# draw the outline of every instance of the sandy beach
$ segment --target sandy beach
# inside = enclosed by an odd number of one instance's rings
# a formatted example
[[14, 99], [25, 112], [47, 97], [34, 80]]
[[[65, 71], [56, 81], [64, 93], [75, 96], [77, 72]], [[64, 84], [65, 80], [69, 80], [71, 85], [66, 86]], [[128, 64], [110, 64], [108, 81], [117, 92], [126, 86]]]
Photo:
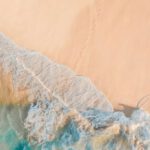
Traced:
[[[79, 74], [86, 76], [92, 80], [99, 90], [104, 92], [116, 109], [124, 107], [126, 108], [135, 107], [138, 100], [144, 96], [150, 93], [150, 72], [149, 68], [150, 64], [150, 11], [149, 7], [150, 3], [148, 0], [139, 1], [141, 0], [132, 1], [124, 0], [121, 1], [117, 0], [112, 1], [110, 0], [73, 0], [69, 1], [65, 0], [60, 1], [56, 0], [36, 1], [38, 0], [16, 0], [12, 1], [6, 0], [4, 1], [0, 0], [0, 31], [4, 33], [22, 47], [24, 47], [38, 51], [46, 55], [51, 59], [57, 62], [68, 66]], [[150, 103], [144, 106], [148, 110], [150, 110]]]

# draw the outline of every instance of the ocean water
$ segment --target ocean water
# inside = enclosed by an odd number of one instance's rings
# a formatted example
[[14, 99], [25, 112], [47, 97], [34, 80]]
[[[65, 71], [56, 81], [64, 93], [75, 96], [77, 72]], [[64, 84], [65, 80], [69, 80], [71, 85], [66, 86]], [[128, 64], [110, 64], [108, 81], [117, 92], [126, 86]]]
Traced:
[[[46, 134], [43, 129], [40, 133], [44, 132], [43, 140], [42, 142], [38, 142], [38, 140], [41, 135], [36, 128], [43, 123], [39, 121], [40, 115], [44, 113], [44, 117], [48, 119], [49, 119], [52, 124], [50, 125], [46, 123], [50, 122], [48, 120], [42, 125], [40, 126], [44, 129], [51, 128], [53, 129], [56, 123], [52, 120], [57, 120], [58, 114], [52, 113], [54, 106], [56, 107], [56, 100], [50, 101], [44, 100], [46, 101], [43, 101], [41, 106], [41, 102], [37, 103], [39, 102], [29, 105], [1, 105], [0, 108], [0, 149], [5, 150], [97, 150], [101, 148], [93, 148], [93, 144], [98, 143], [97, 145], [101, 144], [101, 138], [97, 140], [96, 139], [97, 143], [92, 141], [92, 135], [90, 135], [87, 130], [86, 132], [79, 128], [79, 127], [72, 118], [70, 121], [63, 126], [59, 132], [53, 132], [57, 135], [56, 136], [53, 140], [47, 140], [46, 136], [49, 134], [48, 129]], [[101, 126], [105, 126], [105, 124], [103, 124], [103, 119], [108, 117], [113, 113], [106, 112], [102, 112], [98, 110], [92, 109], [91, 109], [82, 113], [82, 114], [85, 118], [89, 118], [93, 124], [93, 126], [96, 125], [95, 128], [99, 128]], [[25, 125], [25, 122], [28, 122], [27, 117], [30, 121], [34, 121], [32, 123], [32, 128], [28, 127], [28, 131]], [[113, 138], [111, 143], [106, 146], [110, 147], [114, 145], [113, 142]], [[31, 118], [30, 115], [33, 116], [35, 112], [36, 118]], [[44, 103], [45, 104], [49, 106], [49, 107], [45, 108]], [[30, 133], [32, 137], [32, 141], [29, 137]], [[40, 108], [44, 108], [43, 107], [46, 109], [42, 109], [43, 113]], [[96, 136], [94, 134], [95, 138], [94, 141], [95, 141]], [[102, 135], [102, 139], [104, 138]]]
[[[90, 121], [95, 130], [91, 133], [79, 127], [80, 124], [76, 123], [72, 117], [60, 130], [56, 131], [50, 129], [55, 129], [55, 126], [59, 123], [57, 119], [60, 114], [52, 113], [55, 105], [56, 108], [56, 100], [52, 101], [44, 100], [44, 101], [35, 103], [28, 105], [0, 105], [0, 150], [114, 150], [118, 149], [127, 150], [134, 150], [139, 149], [150, 150], [150, 124], [149, 126], [150, 119], [150, 115], [142, 110], [135, 110], [130, 118], [128, 118], [121, 112], [106, 112], [92, 108], [80, 113], [82, 116]], [[46, 137], [52, 132], [56, 133], [55, 134], [55, 138], [50, 140]], [[46, 122], [42, 123], [41, 116], [45, 116]], [[28, 123], [32, 125], [31, 126], [27, 126]], [[42, 139], [41, 141], [38, 139]]]
[[28, 106], [10, 105], [1, 105], [0, 108], [0, 148], [4, 150], [28, 150], [32, 149], [28, 142], [27, 137], [27, 133], [24, 127], [24, 120], [27, 114]]
[[[74, 149], [70, 147], [80, 139], [80, 135], [77, 128], [75, 123], [72, 121], [63, 128], [60, 132], [56, 139], [52, 141], [45, 142], [41, 144], [30, 143], [28, 139], [28, 135], [27, 131], [24, 126], [24, 123], [26, 118], [28, 114], [29, 108], [32, 106], [26, 105], [27, 106], [17, 105], [1, 105], [0, 108], [0, 149], [3, 150], [44, 150], [61, 149], [74, 150]], [[87, 150], [91, 150], [88, 147], [87, 145]]]
[[3, 150], [39, 150], [41, 149], [41, 145], [33, 145], [29, 143], [27, 136], [27, 131], [24, 127], [24, 122], [27, 115], [27, 113], [29, 109], [29, 105], [24, 106], [18, 105], [0, 105], [0, 149]]
[[[36, 131], [37, 127], [41, 122], [36, 118], [40, 118], [40, 111], [39, 107], [41, 107], [45, 104], [50, 106], [43, 110], [45, 118], [49, 118], [51, 123], [52, 123], [52, 127], [48, 126], [50, 128], [54, 127], [55, 125], [52, 118], [54, 117], [56, 119], [58, 114], [56, 115], [52, 113], [49, 107], [54, 106], [55, 102], [48, 102], [46, 99], [41, 106], [41, 102], [39, 103], [28, 105], [1, 105], [0, 108], [0, 149], [3, 150], [100, 150], [102, 145], [102, 147], [107, 150], [111, 149], [115, 150], [118, 142], [118, 146], [120, 141], [123, 136], [119, 138], [114, 135], [112, 130], [112, 137], [109, 132], [109, 129], [107, 133], [103, 132], [101, 136], [98, 136], [98, 130], [92, 135], [80, 129], [78, 125], [77, 125], [72, 118], [59, 132], [55, 132], [56, 136], [54, 140], [50, 140], [48, 141], [45, 137], [50, 133], [44, 133], [44, 139], [42, 143], [38, 142], [38, 138], [42, 135]], [[113, 119], [111, 112], [103, 112], [99, 110], [91, 109], [81, 113], [84, 117], [89, 119], [97, 129], [105, 127], [105, 123], [109, 120]], [[33, 127], [32, 129], [27, 130], [25, 126], [25, 122], [27, 122], [27, 117], [31, 121], [34, 120]], [[34, 115], [33, 111], [38, 116], [34, 118], [38, 121], [36, 122], [35, 120], [28, 117]], [[114, 114], [115, 119], [118, 120], [120, 115], [120, 118], [122, 114]], [[48, 121], [41, 127], [47, 129], [46, 125]], [[29, 140], [29, 134], [33, 135], [32, 136], [32, 140]], [[48, 110], [52, 115], [46, 115]], [[42, 129], [41, 132], [45, 132]], [[124, 121], [127, 122], [128, 120]]]

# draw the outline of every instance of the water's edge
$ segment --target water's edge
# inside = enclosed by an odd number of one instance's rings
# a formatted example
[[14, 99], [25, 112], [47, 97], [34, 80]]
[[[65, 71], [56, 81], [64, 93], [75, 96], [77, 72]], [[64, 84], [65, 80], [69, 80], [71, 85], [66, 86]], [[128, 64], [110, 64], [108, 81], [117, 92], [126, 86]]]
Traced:
[[[132, 114], [130, 118], [126, 117], [123, 112], [114, 112], [111, 104], [105, 95], [100, 91], [98, 91], [88, 78], [83, 77], [76, 75], [76, 73], [64, 66], [56, 63], [50, 60], [46, 57], [36, 52], [27, 50], [19, 47], [13, 43], [6, 37], [2, 34], [0, 34], [0, 65], [2, 72], [3, 76], [11, 75], [11, 82], [12, 92], [9, 88], [8, 92], [13, 93], [17, 98], [20, 103], [25, 97], [28, 103], [23, 105], [13, 104], [6, 104], [0, 105], [0, 147], [4, 150], [73, 150], [112, 150], [121, 149], [123, 150], [150, 149], [150, 114], [140, 109], [136, 109]], [[7, 94], [4, 101], [1, 95], [2, 102], [7, 100]], [[4, 83], [0, 89], [4, 91]], [[12, 99], [10, 95], [8, 99]]]

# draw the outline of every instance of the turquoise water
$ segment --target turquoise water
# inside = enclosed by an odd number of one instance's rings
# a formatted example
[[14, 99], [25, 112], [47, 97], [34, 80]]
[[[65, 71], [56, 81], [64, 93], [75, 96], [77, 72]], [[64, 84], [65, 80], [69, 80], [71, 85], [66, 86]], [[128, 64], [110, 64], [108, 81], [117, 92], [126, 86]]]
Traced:
[[[89, 135], [83, 131], [79, 130], [78, 126], [71, 120], [63, 129], [59, 130], [59, 133], [57, 133], [55, 140], [51, 141], [46, 141], [40, 145], [36, 143], [30, 143], [28, 139], [28, 133], [26, 129], [24, 127], [24, 123], [27, 116], [30, 111], [32, 105], [30, 106], [10, 105], [1, 105], [0, 108], [0, 150], [96, 150], [94, 149], [93, 148], [93, 144], [91, 140]], [[103, 121], [99, 120], [105, 117], [103, 116], [106, 116], [106, 112], [99, 112], [94, 109], [92, 109], [85, 112], [83, 114], [85, 117], [90, 116], [88, 117], [96, 116], [92, 113], [95, 113], [99, 115], [93, 118], [93, 122], [98, 123]], [[105, 149], [115, 149], [117, 141], [114, 141], [112, 138], [112, 141], [109, 141], [109, 144], [105, 143], [107, 148]], [[34, 107], [34, 109], [38, 110], [38, 109]]]
[[[74, 150], [71, 146], [75, 143], [80, 139], [80, 135], [74, 122], [70, 122], [69, 124], [65, 126], [65, 128], [61, 130], [58, 136], [57, 135], [58, 138], [51, 142], [47, 142], [41, 145], [31, 145], [28, 140], [27, 136], [27, 132], [25, 128], [24, 127], [24, 121], [28, 113], [29, 107], [30, 106], [10, 105], [1, 105], [0, 108], [0, 149], [3, 150], [52, 150], [55, 146], [55, 149], [61, 150], [64, 149], [70, 150]], [[87, 145], [87, 150], [91, 150], [88, 147]]]
[[25, 129], [24, 128], [24, 120], [27, 114], [28, 106], [22, 106], [16, 105], [18, 106], [12, 105], [1, 105], [0, 108], [0, 148], [3, 150], [31, 150], [32, 148], [28, 142], [27, 139], [27, 133]]
[[[24, 124], [25, 120], [30, 113], [31, 106], [8, 105], [1, 105], [0, 108], [0, 150], [98, 150], [102, 149], [109, 150], [115, 150], [119, 145], [119, 150], [123, 145], [124, 149], [124, 150], [128, 149], [132, 149], [130, 143], [128, 143], [128, 139], [127, 136], [123, 130], [121, 131], [119, 135], [115, 135], [115, 134], [109, 137], [109, 133], [107, 132], [102, 133], [102, 137], [97, 135], [99, 135], [98, 129], [97, 131], [96, 129], [96, 133], [92, 135], [91, 133], [85, 132], [78, 127], [72, 119], [64, 128], [59, 130], [59, 133], [56, 133], [56, 137], [55, 140], [51, 141], [43, 141], [46, 142], [39, 145], [36, 143], [30, 143], [28, 139], [28, 133], [26, 129], [24, 128]], [[125, 118], [122, 117], [120, 113], [115, 112], [113, 117], [112, 115], [111, 117], [111, 112], [102, 112], [98, 110], [94, 109], [89, 109], [83, 113], [82, 114], [86, 118], [88, 117], [96, 128], [97, 130], [100, 126], [105, 127], [105, 124], [103, 124], [103, 119], [108, 119], [105, 117], [107, 117], [113, 120], [114, 116], [117, 121], [121, 116], [123, 119], [122, 123], [126, 122]], [[147, 130], [141, 130], [138, 134], [143, 134]], [[147, 134], [147, 139], [149, 139], [149, 134]], [[33, 126], [33, 130], [35, 130], [35, 126]], [[38, 110], [39, 111], [35, 106], [34, 109]], [[38, 115], [37, 112], [36, 110], [36, 115]], [[37, 124], [40, 122], [36, 122]], [[108, 133], [108, 138], [107, 136]]]
[[[87, 138], [83, 138], [84, 132], [81, 135], [81, 129], [80, 132], [76, 124], [72, 121], [69, 122], [64, 128], [60, 130], [56, 137], [54, 141], [48, 141], [39, 145], [35, 143], [30, 143], [28, 139], [28, 135], [27, 131], [24, 127], [24, 123], [27, 116], [30, 108], [31, 106], [11, 105], [0, 105], [0, 150], [80, 150], [78, 149], [87, 150], [92, 150], [92, 148], [88, 140], [82, 141], [82, 139], [86, 139]], [[76, 144], [80, 142], [80, 148], [78, 147], [77, 149]]]

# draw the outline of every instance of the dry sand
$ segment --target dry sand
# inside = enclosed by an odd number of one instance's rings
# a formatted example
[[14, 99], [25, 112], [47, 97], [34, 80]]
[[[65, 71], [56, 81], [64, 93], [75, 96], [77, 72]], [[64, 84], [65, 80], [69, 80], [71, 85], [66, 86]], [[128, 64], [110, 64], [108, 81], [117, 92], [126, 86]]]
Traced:
[[[138, 99], [150, 93], [150, 68], [149, 70], [150, 62], [150, 8], [149, 10], [150, 2], [147, 0], [138, 0], [134, 1], [128, 0], [82, 0], [48, 0], [44, 1], [36, 0], [15, 0], [11, 1], [7, 0], [4, 1], [0, 0], [0, 31], [4, 33], [11, 38], [18, 44], [27, 48], [40, 51], [51, 59], [69, 66], [79, 74], [87, 76], [94, 82], [96, 86], [106, 94], [116, 108], [121, 107], [119, 104], [123, 104], [129, 106], [135, 106]], [[150, 104], [145, 106], [150, 110]]]

